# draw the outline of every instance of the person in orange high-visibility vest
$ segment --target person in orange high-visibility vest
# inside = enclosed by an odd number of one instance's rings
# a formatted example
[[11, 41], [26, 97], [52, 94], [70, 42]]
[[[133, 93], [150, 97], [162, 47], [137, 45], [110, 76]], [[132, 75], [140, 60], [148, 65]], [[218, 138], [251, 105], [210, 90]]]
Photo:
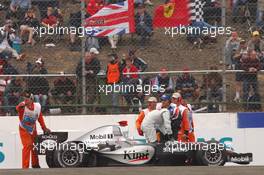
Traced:
[[113, 53], [111, 54], [110, 54], [107, 56], [111, 59], [110, 60], [107, 66], [106, 75], [107, 87], [108, 85], [110, 89], [111, 88], [110, 92], [112, 97], [112, 103], [114, 107], [112, 108], [112, 112], [115, 113], [119, 113], [119, 109], [117, 107], [119, 104], [119, 95], [118, 88], [121, 77], [121, 65], [118, 57], [117, 54]]
[[107, 66], [106, 76], [107, 80], [107, 84], [110, 84], [119, 83], [121, 75], [121, 65], [118, 58], [117, 54], [109, 54], [108, 56], [110, 59], [110, 61]]
[[37, 121], [39, 122], [41, 126], [44, 133], [48, 133], [51, 131], [46, 127], [41, 110], [41, 105], [38, 103], [34, 103], [33, 98], [34, 100], [33, 94], [29, 93], [29, 91], [25, 91], [22, 95], [25, 99], [23, 102], [19, 103], [16, 107], [17, 112], [18, 112], [20, 124], [19, 122], [19, 130], [21, 141], [23, 146], [22, 153], [22, 168], [27, 169], [25, 168], [29, 168], [30, 158], [30, 154], [31, 156], [31, 160], [32, 168], [40, 168], [39, 163], [38, 157], [35, 151], [37, 150], [33, 150], [34, 146], [34, 140], [37, 135], [36, 122]]
[[147, 101], [148, 103], [147, 108], [142, 110], [138, 116], [136, 122], [136, 127], [139, 135], [142, 136], [143, 136], [143, 131], [141, 129], [141, 125], [143, 121], [143, 120], [148, 113], [153, 110], [156, 109], [157, 100], [156, 97], [149, 97]]
[[188, 108], [189, 112], [189, 122], [190, 130], [188, 136], [189, 142], [195, 142], [196, 140], [194, 132], [194, 127], [193, 116], [193, 112], [192, 108], [190, 104], [186, 104], [183, 106], [186, 106]]
[[190, 130], [189, 122], [188, 111], [189, 113], [188, 108], [182, 105], [182, 98], [180, 94], [178, 93], [174, 93], [172, 96], [172, 103], [176, 104], [177, 106], [177, 108], [176, 113], [174, 117], [176, 122], [175, 128], [172, 129], [176, 130], [175, 129], [178, 131], [177, 138], [178, 141], [187, 142], [189, 141], [188, 137]]
[[184, 99], [181, 99], [181, 104], [187, 108], [188, 109], [188, 113], [189, 127], [190, 129], [188, 135], [188, 141], [191, 142], [195, 142], [196, 140], [194, 130], [194, 125], [193, 116], [193, 112], [191, 104], [187, 103], [186, 102]]

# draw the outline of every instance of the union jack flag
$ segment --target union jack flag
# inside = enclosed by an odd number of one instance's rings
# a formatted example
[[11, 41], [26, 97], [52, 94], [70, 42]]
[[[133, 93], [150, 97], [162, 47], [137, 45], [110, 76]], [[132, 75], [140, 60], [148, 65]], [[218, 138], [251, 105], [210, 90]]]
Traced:
[[125, 0], [127, 1], [117, 3], [115, 4], [110, 4], [104, 7], [95, 14], [92, 16], [86, 19], [85, 22], [86, 34], [92, 36], [102, 37], [106, 36], [119, 35], [127, 33], [132, 33], [135, 31], [134, 12], [134, 4], [133, 0]]

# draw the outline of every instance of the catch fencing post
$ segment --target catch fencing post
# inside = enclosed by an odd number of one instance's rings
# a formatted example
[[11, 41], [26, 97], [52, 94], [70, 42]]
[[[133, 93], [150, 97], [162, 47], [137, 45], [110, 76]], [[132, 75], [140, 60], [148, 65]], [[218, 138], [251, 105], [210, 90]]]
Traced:
[[[82, 96], [82, 114], [86, 114], [87, 113], [86, 106], [86, 83], [85, 66], [85, 47], [86, 37], [86, 33], [84, 29], [84, 36], [82, 38], [81, 53], [82, 51], [82, 94], [81, 92]], [[85, 13], [86, 15], [85, 8], [85, 1], [81, 1], [81, 15], [82, 27], [84, 27], [85, 21]]]
[[[223, 105], [222, 112], [224, 112], [228, 109], [226, 109], [227, 96], [226, 98], [227, 93], [226, 86], [226, 68], [225, 51], [225, 39], [226, 38], [222, 37], [222, 42], [221, 42], [223, 47], [222, 48], [222, 59], [223, 67], [222, 71], [223, 83]], [[222, 27], [226, 27], [226, 0], [222, 0], [222, 4], [221, 17], [221, 23]]]

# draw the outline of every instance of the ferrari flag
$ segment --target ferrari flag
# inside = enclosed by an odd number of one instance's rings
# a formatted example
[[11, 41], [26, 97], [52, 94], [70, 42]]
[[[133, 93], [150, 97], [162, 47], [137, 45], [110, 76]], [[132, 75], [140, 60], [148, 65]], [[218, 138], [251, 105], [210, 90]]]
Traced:
[[85, 22], [86, 34], [93, 36], [101, 37], [114, 35], [118, 35], [128, 33], [132, 33], [135, 31], [134, 12], [134, 4], [133, 0], [125, 0], [127, 1], [117, 3], [115, 4], [110, 4], [104, 7], [91, 17], [87, 18]]
[[159, 6], [155, 9], [153, 24], [154, 28], [167, 27], [176, 27], [180, 25], [186, 25], [190, 24], [191, 21], [202, 21], [203, 19], [203, 8], [204, 4], [205, 3], [200, 0], [171, 0], [170, 2]]

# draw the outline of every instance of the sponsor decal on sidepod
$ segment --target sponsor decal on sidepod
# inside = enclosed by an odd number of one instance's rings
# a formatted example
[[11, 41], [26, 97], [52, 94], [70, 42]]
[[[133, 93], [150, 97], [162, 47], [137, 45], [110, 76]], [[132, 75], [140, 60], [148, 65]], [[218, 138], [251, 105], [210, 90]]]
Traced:
[[90, 135], [90, 138], [91, 140], [96, 139], [113, 139], [113, 134], [99, 134], [97, 135], [93, 134], [95, 135]]
[[[135, 150], [131, 151], [126, 151], [125, 149], [124, 153], [124, 157], [125, 161], [127, 158], [129, 161], [130, 162], [134, 162], [144, 160], [148, 160], [149, 158], [149, 153], [147, 149], [146, 152], [136, 152]], [[131, 154], [132, 152], [132, 156]]]

